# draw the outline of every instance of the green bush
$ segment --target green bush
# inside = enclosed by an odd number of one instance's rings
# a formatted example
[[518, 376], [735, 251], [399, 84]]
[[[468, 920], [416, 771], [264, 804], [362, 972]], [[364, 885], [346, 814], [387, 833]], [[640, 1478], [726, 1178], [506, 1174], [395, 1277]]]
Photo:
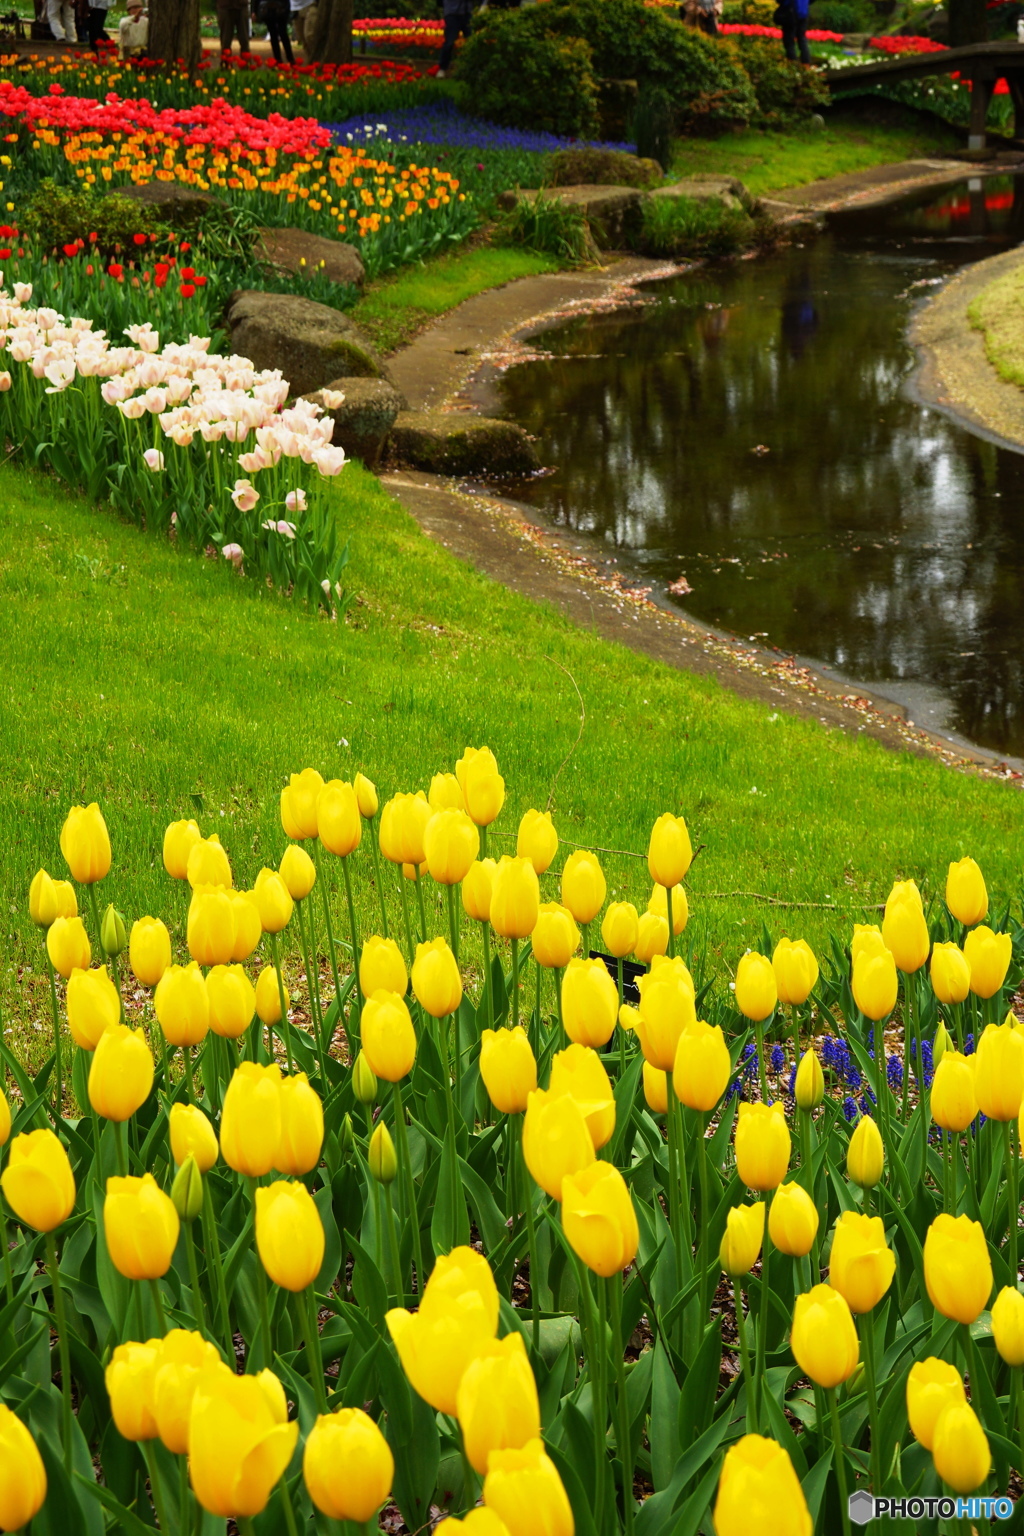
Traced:
[[500, 219], [495, 232], [495, 243], [529, 249], [556, 257], [562, 265], [575, 266], [595, 257], [596, 253], [586, 218], [580, 208], [541, 195], [533, 199], [519, 201]]
[[653, 161], [622, 151], [584, 146], [557, 151], [551, 158], [545, 184], [552, 186], [570, 186], [584, 184], [629, 186], [644, 189], [659, 185], [663, 179], [661, 166]]
[[759, 127], [784, 127], [803, 119], [829, 105], [831, 99], [830, 92], [818, 71], [786, 59], [778, 42], [759, 39], [735, 39], [730, 44], [748, 75], [757, 99]]
[[490, 11], [465, 44], [459, 60], [459, 104], [474, 115], [511, 127], [530, 127], [562, 135], [589, 137], [597, 132], [597, 84], [592, 65], [591, 50], [583, 38], [566, 34], [548, 26], [548, 16], [556, 7], [546, 4], [515, 11]]
[[651, 255], [661, 257], [720, 257], [736, 253], [756, 243], [759, 232], [757, 223], [741, 208], [731, 208], [719, 199], [703, 199], [656, 197], [644, 202], [641, 240], [644, 248]]
[[115, 195], [98, 195], [92, 188], [63, 186], [48, 178], [40, 182], [21, 210], [20, 227], [28, 242], [43, 252], [53, 251], [80, 239], [93, 246], [101, 256], [134, 249], [134, 235], [139, 234], [167, 237], [173, 232], [148, 210], [130, 199]]
[[871, 6], [859, 5], [852, 0], [822, 0], [814, 6], [813, 25], [817, 28], [845, 33], [877, 30], [878, 18]]

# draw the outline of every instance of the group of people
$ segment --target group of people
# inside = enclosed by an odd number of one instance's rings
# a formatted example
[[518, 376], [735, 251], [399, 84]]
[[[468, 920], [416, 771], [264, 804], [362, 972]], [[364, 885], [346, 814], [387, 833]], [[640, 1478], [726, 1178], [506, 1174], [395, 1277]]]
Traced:
[[[812, 61], [806, 36], [810, 0], [781, 0], [773, 16], [774, 24], [780, 28], [785, 56], [793, 62], [798, 57], [803, 64], [810, 65]], [[684, 0], [680, 7], [680, 18], [688, 25], [698, 29], [711, 36], [718, 36], [724, 0]]]
[[[55, 41], [66, 43], [83, 43], [98, 51], [105, 46], [114, 46], [107, 32], [109, 13], [116, 0], [46, 0], [46, 20]], [[148, 38], [148, 19], [143, 0], [127, 0], [126, 15], [119, 20], [117, 44], [121, 59], [144, 55]]]

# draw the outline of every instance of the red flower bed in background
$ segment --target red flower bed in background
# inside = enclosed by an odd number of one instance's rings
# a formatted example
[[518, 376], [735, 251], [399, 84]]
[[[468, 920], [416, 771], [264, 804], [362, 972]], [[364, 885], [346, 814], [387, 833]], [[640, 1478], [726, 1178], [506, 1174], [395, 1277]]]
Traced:
[[[779, 40], [783, 36], [780, 28], [754, 24], [720, 24], [719, 29], [720, 34]], [[831, 42], [842, 43], [843, 35], [837, 32], [810, 28], [806, 34], [808, 40], [812, 42]]]
[[874, 50], [895, 55], [910, 54], [919, 54], [946, 51], [946, 46], [924, 36], [883, 36], [870, 39], [870, 47]]

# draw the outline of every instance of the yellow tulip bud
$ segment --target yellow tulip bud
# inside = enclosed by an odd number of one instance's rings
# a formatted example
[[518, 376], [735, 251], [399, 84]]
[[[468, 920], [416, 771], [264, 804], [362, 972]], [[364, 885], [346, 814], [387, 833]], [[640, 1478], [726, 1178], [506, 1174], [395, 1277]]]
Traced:
[[662, 957], [667, 955], [669, 936], [667, 918], [652, 912], [645, 912], [639, 916], [637, 936], [634, 946], [634, 953], [637, 960], [648, 965], [652, 964], [655, 957]]
[[360, 844], [362, 833], [362, 819], [354, 786], [346, 781], [331, 779], [321, 790], [317, 804], [317, 825], [320, 842], [333, 853], [342, 857], [350, 855]]
[[270, 1026], [279, 1023], [282, 1017], [280, 990], [276, 969], [272, 966], [266, 966], [259, 973], [255, 990], [255, 1011], [263, 1024]]
[[462, 884], [462, 901], [464, 909], [471, 919], [482, 922], [489, 921], [492, 890], [497, 866], [493, 859], [488, 858], [474, 863], [469, 870]]
[[234, 907], [230, 891], [225, 887], [201, 887], [194, 888], [188, 914], [187, 939], [189, 951], [194, 961], [203, 966], [221, 965], [231, 962], [235, 941]]
[[714, 1511], [715, 1529], [719, 1536], [760, 1536], [770, 1530], [773, 1536], [812, 1536], [813, 1524], [803, 1490], [788, 1454], [776, 1441], [754, 1434], [747, 1434], [728, 1450], [723, 1463]]
[[287, 786], [282, 789], [280, 799], [280, 809], [283, 828], [288, 837], [301, 842], [318, 836], [318, 801], [324, 786], [324, 779], [315, 769], [307, 768], [297, 775], [291, 775]]
[[225, 1365], [204, 1370], [195, 1389], [189, 1423], [189, 1469], [193, 1491], [202, 1508], [221, 1518], [259, 1515], [266, 1506], [273, 1491], [292, 1459], [299, 1432], [298, 1422], [287, 1423], [287, 1405], [280, 1384], [270, 1371], [240, 1377]]
[[224, 1096], [220, 1134], [221, 1152], [227, 1165], [244, 1176], [259, 1178], [274, 1168], [281, 1138], [281, 1072], [275, 1062], [263, 1067], [247, 1060], [235, 1069]]
[[80, 884], [92, 884], [102, 879], [109, 871], [111, 863], [111, 847], [107, 827], [97, 804], [93, 802], [86, 808], [75, 806], [70, 810], [60, 835], [61, 852], [71, 872], [72, 878]]
[[303, 1455], [303, 1471], [306, 1487], [316, 1508], [332, 1520], [351, 1520], [361, 1524], [370, 1521], [390, 1494], [395, 1470], [392, 1452], [379, 1428], [367, 1414], [358, 1408], [343, 1408], [332, 1414], [319, 1415], [306, 1440]]
[[1024, 1366], [1024, 1295], [1014, 1286], [1008, 1285], [1001, 1289], [991, 1309], [992, 1330], [997, 1350], [1006, 1363], [1014, 1367]]
[[259, 912], [263, 931], [274, 934], [281, 932], [292, 918], [293, 901], [286, 884], [278, 872], [264, 867], [257, 876], [252, 893]]
[[851, 1181], [863, 1188], [872, 1188], [880, 1182], [884, 1168], [884, 1146], [879, 1129], [874, 1119], [869, 1116], [862, 1116], [851, 1136], [847, 1151], [846, 1170]]
[[371, 1136], [368, 1151], [368, 1161], [371, 1174], [378, 1183], [385, 1185], [391, 1184], [397, 1176], [398, 1170], [397, 1156], [392, 1138], [384, 1121], [379, 1120]]
[[324, 1119], [321, 1099], [309, 1083], [305, 1073], [300, 1072], [283, 1078], [280, 1085], [281, 1132], [273, 1166], [281, 1173], [297, 1177], [310, 1173], [319, 1165], [324, 1135]]
[[863, 953], [854, 961], [852, 973], [852, 990], [858, 1009], [868, 1018], [876, 1022], [888, 1017], [894, 1008], [898, 992], [898, 982], [895, 959], [889, 950], [883, 952]]
[[919, 891], [913, 880], [895, 883], [886, 902], [882, 928], [884, 943], [893, 955], [897, 968], [905, 973], [913, 974], [927, 962], [930, 940]]
[[256, 1000], [255, 991], [243, 966], [237, 965], [215, 965], [205, 977], [209, 1010], [209, 1025], [214, 1034], [227, 1039], [238, 1039], [251, 1024], [255, 1011]]
[[920, 1444], [930, 1451], [933, 1445], [935, 1428], [942, 1412], [951, 1404], [967, 1402], [961, 1373], [952, 1365], [933, 1356], [913, 1363], [909, 1373], [906, 1388], [907, 1410], [911, 1431]]
[[377, 990], [404, 996], [408, 985], [408, 977], [404, 958], [394, 939], [372, 935], [363, 942], [359, 968], [360, 986], [365, 997], [371, 997]]
[[668, 1105], [667, 1078], [665, 1073], [645, 1060], [643, 1064], [642, 1073], [643, 1091], [648, 1108], [655, 1114], [667, 1114]]
[[579, 931], [569, 911], [558, 903], [539, 903], [536, 921], [531, 938], [533, 954], [538, 964], [546, 968], [563, 969], [568, 965], [579, 943]]
[[462, 789], [468, 814], [478, 826], [486, 826], [495, 820], [503, 805], [505, 796], [504, 781], [498, 772], [496, 761], [492, 752], [485, 747], [478, 750], [469, 747], [456, 765], [456, 776]]
[[65, 1149], [54, 1133], [46, 1128], [16, 1135], [10, 1145], [7, 1166], [0, 1176], [0, 1189], [18, 1220], [44, 1233], [52, 1231], [69, 1217], [74, 1207], [76, 1194], [74, 1178]]
[[775, 1012], [778, 996], [774, 970], [770, 961], [756, 952], [748, 951], [741, 958], [737, 967], [735, 982], [735, 998], [738, 1009], [746, 1017], [756, 1022], [760, 1022], [768, 1018]]
[[396, 794], [383, 806], [379, 831], [380, 852], [391, 862], [419, 866], [425, 859], [424, 840], [425, 830], [433, 812], [424, 794], [421, 790], [415, 794]]
[[947, 1050], [936, 1068], [930, 1095], [930, 1109], [933, 1120], [944, 1130], [959, 1132], [965, 1131], [978, 1114], [978, 1103], [975, 1088], [975, 1056], [966, 1057], [955, 1051]]
[[1016, 1119], [1021, 1112], [1024, 1095], [1024, 1037], [1010, 1021], [1000, 1025], [989, 1024], [983, 1031], [974, 1056], [974, 1083], [978, 1106], [987, 1118], [1003, 1122]]
[[207, 1173], [217, 1161], [219, 1150], [216, 1134], [209, 1120], [200, 1108], [176, 1101], [171, 1107], [169, 1117], [169, 1135], [173, 1160], [180, 1166], [191, 1156], [202, 1174]]
[[674, 1091], [681, 1103], [692, 1110], [705, 1113], [713, 1110], [725, 1091], [731, 1074], [730, 1054], [720, 1027], [698, 1020], [683, 1031], [678, 1043], [673, 1072]]
[[158, 1021], [168, 1042], [174, 1046], [192, 1046], [202, 1042], [209, 1030], [209, 1000], [205, 979], [197, 963], [193, 961], [188, 967], [172, 965], [161, 978], [154, 995], [154, 1007]]
[[180, 1229], [179, 1217], [169, 1196], [160, 1189], [150, 1172], [140, 1178], [132, 1176], [108, 1178], [103, 1211], [104, 1233], [111, 1260], [120, 1273], [130, 1280], [159, 1279], [170, 1268]]
[[803, 1005], [818, 981], [819, 969], [815, 955], [805, 940], [791, 941], [784, 937], [778, 943], [772, 957], [772, 966], [775, 977], [779, 1000], [784, 1004]]
[[239, 963], [249, 958], [259, 942], [263, 932], [259, 909], [252, 892], [231, 891], [231, 895], [235, 934], [233, 949], [230, 958], [232, 962]]
[[115, 1425], [123, 1438], [136, 1442], [157, 1439], [159, 1432], [156, 1421], [154, 1395], [156, 1374], [160, 1364], [162, 1340], [153, 1339], [145, 1343], [129, 1342], [116, 1346], [105, 1372], [105, 1382]]
[[48, 929], [58, 916], [58, 902], [53, 880], [44, 869], [40, 869], [33, 878], [29, 890], [29, 911], [32, 922], [41, 928]]
[[525, 1111], [529, 1094], [537, 1088], [537, 1066], [527, 1033], [521, 1025], [513, 1029], [483, 1030], [479, 1062], [480, 1073], [492, 1104], [500, 1113], [513, 1114]]
[[492, 1511], [481, 1504], [471, 1509], [463, 1519], [448, 1516], [435, 1527], [435, 1531], [440, 1531], [445, 1524], [449, 1528], [443, 1536], [459, 1536], [460, 1531], [466, 1536], [510, 1536], [508, 1529], [500, 1518]]
[[172, 955], [170, 936], [165, 924], [161, 920], [147, 916], [137, 920], [132, 927], [129, 942], [129, 963], [136, 978], [144, 986], [155, 987], [171, 964]]
[[860, 958], [890, 953], [886, 947], [879, 925], [863, 925], [855, 924], [851, 947], [851, 963], [854, 968]]
[[596, 856], [585, 850], [577, 850], [570, 855], [563, 869], [561, 880], [561, 899], [578, 923], [585, 924], [591, 922], [597, 915], [604, 903], [606, 892], [606, 879]]
[[955, 943], [938, 943], [933, 947], [930, 965], [930, 976], [932, 987], [939, 1002], [948, 1005], [963, 1002], [970, 990], [970, 968], [964, 954]]
[[379, 799], [375, 783], [361, 772], [357, 772], [353, 784], [360, 814], [364, 819], [371, 820], [377, 813], [379, 806]]
[[693, 980], [683, 961], [655, 956], [649, 972], [639, 978], [640, 1004], [635, 1024], [644, 1058], [653, 1066], [667, 1072], [673, 1071], [680, 1037], [685, 1029], [696, 1023]]
[[47, 1479], [44, 1465], [35, 1441], [26, 1426], [5, 1404], [0, 1404], [0, 1529], [9, 1532], [18, 1530], [30, 1522], [43, 1506], [47, 1491]]
[[539, 912], [539, 881], [532, 864], [528, 859], [502, 856], [494, 872], [490, 905], [490, 922], [495, 931], [506, 938], [525, 939], [531, 935], [537, 923]]
[[948, 1405], [939, 1416], [935, 1427], [932, 1451], [936, 1473], [959, 1495], [971, 1494], [984, 1483], [991, 1469], [992, 1459], [987, 1437], [973, 1408], [965, 1401]]
[[53, 880], [53, 887], [57, 900], [57, 917], [70, 919], [79, 916], [77, 898], [73, 884], [69, 881]]
[[[489, 1458], [483, 1491], [484, 1503], [503, 1523], [510, 1536], [573, 1536], [574, 1524], [571, 1507], [559, 1474], [545, 1450], [541, 1438], [536, 1438], [520, 1449], [496, 1450]], [[490, 1532], [481, 1529], [475, 1536], [491, 1536]]]
[[465, 1369], [457, 1393], [456, 1407], [467, 1458], [477, 1473], [486, 1474], [489, 1456], [495, 1451], [520, 1448], [541, 1433], [539, 1398], [535, 1380], [521, 1333], [513, 1332], [500, 1340], [488, 1340]]
[[480, 840], [478, 828], [464, 811], [455, 808], [433, 812], [424, 832], [424, 851], [429, 874], [438, 883], [449, 886], [457, 884], [463, 880], [479, 854]]
[[82, 920], [77, 916], [66, 918], [59, 915], [46, 932], [47, 955], [55, 971], [67, 981], [75, 969], [87, 970], [91, 961], [91, 945]]
[[281, 1180], [257, 1189], [255, 1225], [257, 1249], [264, 1268], [272, 1280], [284, 1289], [297, 1293], [312, 1285], [323, 1264], [325, 1249], [325, 1233], [317, 1206], [306, 1187], [297, 1181]]
[[848, 1210], [842, 1213], [835, 1226], [830, 1259], [830, 1283], [844, 1298], [853, 1313], [863, 1313], [871, 1310], [888, 1290], [895, 1272], [895, 1257], [886, 1244], [884, 1225], [880, 1217], [871, 1217]]
[[121, 954], [127, 946], [128, 938], [124, 918], [111, 903], [104, 912], [100, 928], [100, 941], [103, 952], [109, 956], [116, 956]]
[[610, 1140], [615, 1128], [616, 1110], [613, 1089], [606, 1070], [596, 1051], [581, 1044], [575, 1043], [553, 1056], [549, 1091], [552, 1096], [567, 1094], [574, 1098], [582, 1110], [595, 1152]]
[[120, 1022], [121, 1000], [117, 988], [107, 974], [106, 966], [93, 969], [75, 969], [70, 974], [67, 990], [67, 1010], [69, 1029], [77, 1045], [85, 1051], [95, 1050], [104, 1032]]
[[791, 1139], [781, 1102], [777, 1101], [769, 1106], [759, 1103], [740, 1103], [734, 1136], [737, 1171], [741, 1181], [749, 1188], [759, 1191], [775, 1190], [782, 1181], [788, 1168], [791, 1148]]
[[162, 854], [165, 869], [172, 878], [183, 880], [187, 878], [188, 859], [193, 847], [202, 840], [198, 824], [193, 820], [182, 820], [168, 824], [164, 834]]
[[735, 1278], [751, 1270], [760, 1253], [763, 1240], [765, 1223], [765, 1202], [757, 1202], [750, 1205], [742, 1205], [731, 1208], [727, 1214], [725, 1231], [721, 1242], [719, 1256], [722, 1269], [729, 1275]]
[[365, 1057], [364, 1053], [360, 1050], [353, 1065], [352, 1076], [353, 1093], [357, 1101], [365, 1106], [376, 1102], [378, 1088], [377, 1079]]
[[306, 851], [295, 843], [290, 843], [280, 861], [279, 873], [292, 900], [298, 902], [308, 896], [316, 881], [316, 868], [313, 860]]
[[924, 1243], [924, 1268], [926, 1288], [933, 1304], [943, 1316], [965, 1324], [973, 1323], [987, 1305], [993, 1284], [992, 1267], [983, 1227], [965, 1214], [955, 1218], [947, 1213], [941, 1213], [931, 1223]]
[[439, 937], [425, 944], [418, 944], [412, 970], [412, 985], [415, 996], [427, 1013], [436, 1018], [441, 1018], [458, 1010], [463, 994], [461, 978], [453, 953], [444, 939]]
[[566, 1034], [576, 1043], [592, 1047], [604, 1046], [614, 1032], [619, 1007], [617, 986], [602, 960], [572, 958], [564, 972], [561, 989], [562, 1019]]
[[523, 1155], [528, 1169], [535, 1182], [556, 1200], [561, 1200], [563, 1179], [569, 1174], [577, 1173], [594, 1162], [594, 1145], [582, 1110], [571, 1094], [555, 1095], [539, 1089], [529, 1094], [522, 1132]]
[[103, 1118], [116, 1122], [126, 1122], [148, 1098], [153, 1084], [155, 1065], [144, 1033], [116, 1022], [101, 1035], [92, 1058], [88, 1079], [88, 1096], [93, 1109]]
[[[678, 936], [685, 930], [689, 917], [689, 905], [686, 891], [680, 883], [672, 888], [672, 927], [674, 936]], [[667, 888], [656, 884], [648, 903], [647, 912], [665, 920], [666, 930], [668, 925], [668, 909]]]
[[461, 787], [455, 775], [450, 773], [434, 774], [428, 793], [428, 803], [434, 812], [448, 809], [465, 811], [465, 801]]
[[188, 1432], [192, 1404], [202, 1372], [219, 1365], [220, 1359], [217, 1349], [197, 1332], [173, 1328], [161, 1342], [153, 1382], [153, 1412], [160, 1440], [172, 1454], [184, 1455], [188, 1453]]
[[684, 879], [692, 861], [692, 846], [685, 820], [670, 813], [664, 813], [657, 820], [651, 833], [647, 859], [649, 872], [653, 881], [663, 887], [674, 887]]
[[949, 864], [945, 894], [946, 905], [953, 916], [967, 927], [972, 927], [983, 921], [988, 911], [988, 894], [981, 870], [973, 858], [965, 857]]
[[459, 1247], [439, 1257], [427, 1283], [418, 1311], [414, 1314], [398, 1307], [388, 1312], [385, 1319], [404, 1370], [414, 1389], [436, 1410], [455, 1416], [457, 1409], [457, 1394], [464, 1372], [481, 1348], [496, 1337], [500, 1301], [488, 1263], [483, 1257], [467, 1247]]
[[824, 1097], [824, 1077], [820, 1062], [812, 1046], [802, 1056], [797, 1070], [794, 1087], [796, 1103], [801, 1110], [810, 1111], [820, 1105]]
[[574, 1174], [566, 1174], [562, 1184], [562, 1221], [566, 1238], [574, 1251], [593, 1272], [606, 1278], [619, 1273], [634, 1261], [639, 1243], [638, 1223], [629, 1190], [619, 1170], [608, 1162], [597, 1160]]
[[953, 1042], [943, 1022], [940, 1020], [937, 1025], [932, 1047], [933, 1066], [936, 1071], [946, 1052], [953, 1049]]
[[802, 1372], [823, 1388], [833, 1388], [850, 1378], [857, 1366], [859, 1357], [859, 1344], [851, 1311], [844, 1297], [830, 1285], [821, 1284], [796, 1297], [791, 1334], [791, 1350]]
[[639, 934], [639, 918], [636, 907], [631, 902], [617, 902], [609, 905], [602, 921], [601, 934], [606, 950], [618, 960], [630, 954], [636, 945]]
[[416, 1054], [416, 1036], [409, 1011], [403, 999], [395, 993], [379, 990], [365, 1001], [361, 1021], [362, 1050], [368, 1064], [377, 1078], [393, 1083], [398, 1082], [412, 1070]]
[[1008, 933], [995, 934], [986, 924], [973, 929], [967, 934], [964, 944], [964, 954], [970, 969], [970, 989], [976, 996], [987, 999], [995, 995], [1003, 986], [1012, 956], [1012, 940]]
[[819, 1213], [812, 1199], [802, 1187], [795, 1183], [780, 1185], [772, 1201], [768, 1221], [770, 1235], [775, 1248], [792, 1257], [802, 1257], [810, 1252], [818, 1229]]
[[554, 860], [558, 847], [558, 835], [553, 825], [550, 813], [531, 809], [526, 811], [520, 823], [517, 838], [517, 856], [529, 859], [538, 876], [544, 874]]
[[200, 886], [217, 886], [232, 887], [233, 878], [227, 854], [222, 846], [218, 835], [214, 834], [205, 840], [201, 839], [194, 842], [187, 856], [186, 877], [193, 890]]

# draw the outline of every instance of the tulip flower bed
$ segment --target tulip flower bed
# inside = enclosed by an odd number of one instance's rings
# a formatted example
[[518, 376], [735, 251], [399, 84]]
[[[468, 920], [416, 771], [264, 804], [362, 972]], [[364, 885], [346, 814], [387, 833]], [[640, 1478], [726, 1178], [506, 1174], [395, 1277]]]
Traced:
[[[822, 965], [803, 939], [738, 956], [732, 984], [696, 964], [686, 885], [694, 850], [684, 818], [663, 813], [649, 834], [647, 910], [611, 901], [598, 853], [562, 850], [550, 813], [527, 810], [514, 834], [516, 853], [494, 860], [506, 790], [493, 754], [481, 747], [419, 791], [382, 799], [366, 775], [327, 781], [308, 768], [282, 786], [276, 863], [238, 890], [230, 850], [191, 819], [171, 822], [162, 838], [166, 917], [120, 913], [112, 900], [132, 853], [113, 847], [99, 806], [73, 807], [59, 835], [69, 881], [38, 870], [26, 898], [50, 980], [49, 1057], [33, 1078], [7, 1044], [0, 1045], [10, 1095], [0, 1101], [5, 1245], [0, 1314], [0, 1522], [5, 1529], [170, 1531], [327, 1532], [335, 1519], [416, 1532], [445, 1514], [483, 1536], [850, 1534], [849, 1493], [866, 1489], [962, 1530], [957, 1498], [984, 1495], [1003, 1518], [1024, 1435], [1024, 1299], [1019, 1288], [1019, 1121], [1024, 1090], [1024, 1026], [1008, 1008], [1022, 972], [1021, 926], [993, 912], [981, 869], [968, 857], [949, 865], [944, 902], [927, 916], [913, 880], [894, 884], [881, 921], [835, 937]], [[285, 982], [284, 945], [303, 954], [302, 988]]]

